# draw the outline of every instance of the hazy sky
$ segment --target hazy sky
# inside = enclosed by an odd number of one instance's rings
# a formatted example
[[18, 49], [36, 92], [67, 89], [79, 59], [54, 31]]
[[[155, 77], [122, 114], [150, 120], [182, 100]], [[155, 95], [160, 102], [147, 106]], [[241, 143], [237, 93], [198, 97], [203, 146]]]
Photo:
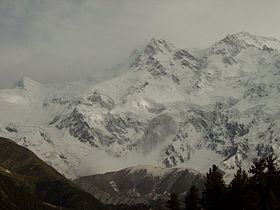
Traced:
[[109, 67], [117, 63], [126, 57], [136, 48], [145, 44], [153, 37], [164, 38], [179, 47], [206, 47], [228, 34], [244, 31], [266, 36], [272, 36], [280, 39], [280, 29], [279, 25], [280, 17], [279, 9], [280, 5], [280, 0], [0, 0], [0, 88], [10, 87], [14, 82], [23, 76], [27, 76], [44, 83], [66, 82], [79, 79], [91, 74], [95, 75], [101, 72], [110, 73]]

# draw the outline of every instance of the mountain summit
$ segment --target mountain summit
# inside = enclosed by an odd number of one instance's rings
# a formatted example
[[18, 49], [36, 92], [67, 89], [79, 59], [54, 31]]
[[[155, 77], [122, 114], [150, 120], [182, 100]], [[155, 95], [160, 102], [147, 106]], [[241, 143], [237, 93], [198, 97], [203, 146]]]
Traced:
[[230, 43], [234, 44], [232, 45], [237, 45], [242, 43], [243, 45], [252, 46], [253, 46], [260, 49], [266, 49], [266, 48], [270, 49], [279, 50], [280, 48], [280, 41], [274, 38], [271, 38], [254, 35], [247, 32], [239, 32], [239, 33], [228, 35], [223, 41]]
[[22, 78], [15, 83], [14, 88], [26, 89], [26, 90], [30, 89], [39, 88], [37, 87], [42, 86], [41, 84], [27, 77], [24, 77]]
[[176, 50], [176, 47], [166, 41], [162, 39], [158, 39], [152, 38], [148, 44], [145, 48], [144, 52], [149, 55], [155, 55], [159, 53], [165, 54], [169, 54]]
[[[204, 173], [213, 164], [219, 165], [229, 177], [239, 166], [248, 167], [252, 160], [267, 154], [280, 152], [279, 134], [280, 92], [280, 42], [273, 38], [267, 38], [250, 34], [245, 32], [241, 32], [226, 37], [206, 49], [181, 49], [161, 39], [152, 39], [143, 50], [139, 50], [117, 69], [122, 68], [123, 75], [92, 85], [75, 83], [55, 89], [42, 88], [40, 84], [28, 79], [21, 80], [14, 89], [0, 91], [1, 116], [0, 127], [0, 134], [15, 140], [21, 145], [29, 148], [41, 158], [49, 163], [60, 172], [72, 178], [94, 172], [103, 172], [135, 164], [151, 164], [169, 168], [175, 166], [192, 167]], [[112, 161], [112, 165], [103, 164], [101, 160]], [[25, 89], [36, 89], [36, 91], [25, 91]]]

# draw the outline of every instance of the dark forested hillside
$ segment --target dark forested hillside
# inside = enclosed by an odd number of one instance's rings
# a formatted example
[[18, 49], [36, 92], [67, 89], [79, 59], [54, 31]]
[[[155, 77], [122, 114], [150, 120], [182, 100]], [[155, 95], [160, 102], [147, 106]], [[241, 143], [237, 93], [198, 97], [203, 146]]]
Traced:
[[[131, 209], [125, 206], [105, 206], [91, 195], [81, 190], [74, 184], [41, 160], [28, 149], [18, 145], [12, 141], [4, 138], [0, 138], [0, 210], [12, 210], [17, 209], [21, 210], [62, 209], [96, 210], [109, 209]], [[139, 206], [132, 209], [145, 209], [145, 206]]]

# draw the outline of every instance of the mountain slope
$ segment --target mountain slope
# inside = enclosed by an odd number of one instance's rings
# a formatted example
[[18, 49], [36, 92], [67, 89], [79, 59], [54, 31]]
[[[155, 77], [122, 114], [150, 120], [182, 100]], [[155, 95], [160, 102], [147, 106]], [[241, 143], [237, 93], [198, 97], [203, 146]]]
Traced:
[[[116, 67], [116, 69], [123, 68], [120, 76], [99, 83], [87, 82], [74, 82], [63, 87], [42, 85], [27, 78], [22, 79], [13, 89], [0, 90], [0, 134], [30, 149], [41, 158], [68, 177], [72, 178], [97, 172], [104, 172], [138, 164], [151, 164], [167, 167], [181, 166], [193, 168], [205, 173], [212, 164], [218, 165], [230, 176], [239, 166], [246, 167], [256, 158], [269, 153], [279, 153], [279, 137], [280, 129], [279, 118], [280, 104], [279, 97], [280, 45], [278, 40], [254, 35], [244, 32], [227, 36], [206, 49], [180, 49], [164, 40], [153, 39], [142, 49], [133, 54], [127, 61]], [[102, 161], [112, 160], [113, 164], [107, 164], [105, 169]]]
[[136, 205], [131, 207], [124, 205], [105, 205], [88, 193], [85, 192], [72, 182], [68, 180], [33, 154], [33, 153], [26, 148], [18, 145], [10, 140], [0, 137], [0, 205], [2, 210], [31, 210], [35, 210], [72, 209], [87, 209], [92, 210], [96, 209], [101, 210], [129, 210], [134, 209], [145, 210], [149, 209], [144, 205]]
[[[30, 197], [34, 199], [34, 203], [45, 207], [41, 209], [47, 209], [46, 205], [42, 205], [49, 202], [49, 206], [58, 206], [57, 208], [62, 207], [66, 209], [75, 209], [79, 208], [88, 209], [100, 209], [104, 208], [100, 202], [93, 197], [81, 190], [72, 183], [66, 179], [52, 168], [39, 159], [31, 152], [27, 149], [18, 145], [11, 141], [0, 137], [0, 164], [2, 169], [1, 174], [1, 187], [2, 191], [6, 192], [9, 198], [22, 208], [19, 209], [27, 209], [27, 207], [22, 205], [30, 205], [29, 209], [31, 209], [32, 202], [28, 200], [19, 200], [24, 203], [17, 203], [20, 201], [16, 199], [22, 199]], [[35, 205], [32, 209], [39, 209]]]
[[7, 169], [0, 168], [0, 193], [1, 197], [0, 202], [1, 209], [6, 210], [35, 209], [33, 210], [46, 209], [61, 209], [60, 207], [46, 203], [42, 202], [40, 198], [33, 192], [32, 187], [28, 181], [27, 181], [23, 178], [21, 176], [10, 173]]
[[161, 202], [161, 200], [167, 200], [170, 193], [174, 192], [179, 194], [183, 194], [189, 190], [189, 188], [195, 185], [199, 188], [201, 193], [204, 186], [204, 176], [198, 172], [194, 170], [180, 168], [168, 169], [149, 165], [138, 166], [127, 168], [119, 171], [83, 177], [74, 181], [85, 190], [93, 195], [105, 203], [110, 203], [117, 204], [121, 203], [131, 205], [140, 203], [151, 204]]

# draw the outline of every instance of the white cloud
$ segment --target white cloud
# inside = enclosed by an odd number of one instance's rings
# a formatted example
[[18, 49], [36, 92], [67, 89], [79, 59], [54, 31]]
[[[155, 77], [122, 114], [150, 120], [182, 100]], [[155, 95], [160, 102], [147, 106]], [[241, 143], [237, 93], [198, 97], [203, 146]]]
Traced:
[[280, 37], [280, 30], [278, 26], [280, 2], [275, 0], [264, 1], [259, 0], [148, 0], [12, 0], [0, 0], [0, 88], [9, 86], [14, 80], [26, 75], [42, 82], [63, 82], [78, 79], [87, 75], [99, 72], [122, 60], [134, 49], [145, 43], [152, 37], [158, 37], [166, 39], [181, 47], [205, 47], [218, 40], [227, 34], [243, 30], [262, 35]]

